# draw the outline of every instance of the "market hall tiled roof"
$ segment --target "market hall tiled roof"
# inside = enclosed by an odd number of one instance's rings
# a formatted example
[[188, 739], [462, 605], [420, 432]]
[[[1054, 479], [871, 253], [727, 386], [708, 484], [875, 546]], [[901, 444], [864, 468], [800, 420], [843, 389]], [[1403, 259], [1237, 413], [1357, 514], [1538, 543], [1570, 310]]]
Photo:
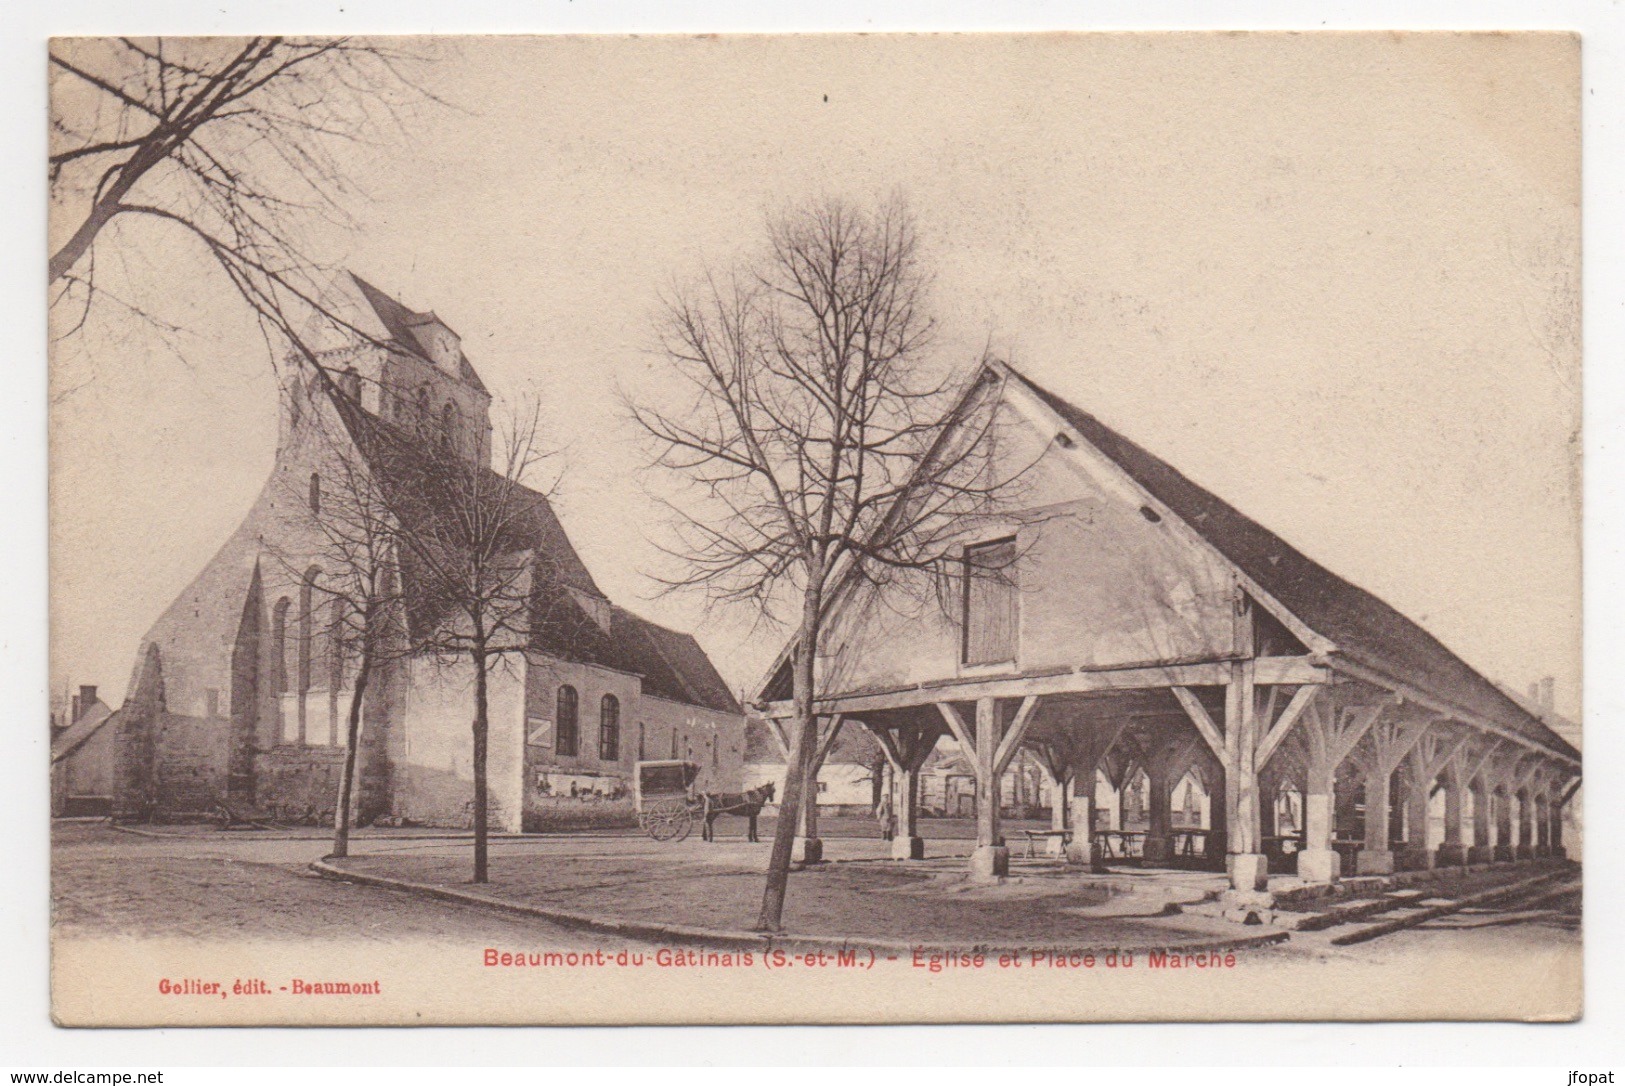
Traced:
[[1452, 652], [1425, 629], [1376, 596], [1329, 571], [1150, 452], [1111, 429], [1095, 417], [1045, 389], [1005, 363], [1001, 366], [1090, 443], [1313, 631], [1332, 641], [1338, 654], [1525, 736], [1559, 755], [1577, 759], [1579, 752], [1546, 724]]

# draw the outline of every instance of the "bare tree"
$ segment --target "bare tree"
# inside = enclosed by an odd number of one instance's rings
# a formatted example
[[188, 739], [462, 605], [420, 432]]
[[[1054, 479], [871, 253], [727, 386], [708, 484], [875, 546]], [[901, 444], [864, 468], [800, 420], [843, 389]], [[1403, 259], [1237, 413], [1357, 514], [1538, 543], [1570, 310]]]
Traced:
[[49, 167], [54, 248], [48, 267], [58, 339], [80, 330], [103, 298], [167, 331], [175, 328], [141, 302], [101, 285], [97, 255], [110, 241], [121, 265], [163, 236], [149, 233], [112, 239], [115, 223], [142, 223], [174, 234], [214, 263], [274, 338], [298, 340], [314, 323], [357, 333], [331, 304], [323, 273], [300, 239], [312, 219], [348, 227], [345, 204], [351, 185], [338, 152], [386, 129], [404, 103], [431, 98], [415, 78], [426, 57], [420, 48], [382, 40], [259, 38], [128, 39], [66, 38], [51, 43], [52, 107]]
[[473, 882], [488, 882], [488, 682], [494, 668], [528, 652], [538, 634], [575, 613], [559, 595], [556, 560], [538, 523], [546, 494], [525, 485], [548, 457], [538, 439], [539, 415], [534, 406], [514, 414], [504, 433], [495, 468], [422, 442], [394, 442], [381, 454], [387, 458], [386, 485], [403, 579], [409, 583], [415, 617], [412, 634], [415, 650], [451, 664], [467, 661], [473, 670]]
[[[383, 482], [358, 443], [324, 428], [319, 433], [326, 447], [323, 472], [312, 481], [310, 493], [289, 493], [292, 508], [306, 508], [316, 541], [315, 549], [282, 556], [286, 571], [298, 577], [312, 560], [322, 571], [322, 577], [307, 583], [323, 601], [331, 621], [325, 633], [330, 651], [334, 691], [351, 684], [345, 724], [345, 752], [334, 810], [333, 856], [346, 857], [355, 813], [355, 785], [364, 702], [377, 669], [394, 660], [405, 658], [413, 651], [404, 623], [405, 602], [399, 570], [399, 524]], [[352, 401], [337, 401], [340, 411], [359, 421], [361, 409]]]
[[914, 221], [899, 200], [869, 210], [831, 199], [770, 220], [765, 255], [726, 274], [707, 274], [696, 287], [671, 297], [659, 329], [662, 351], [686, 382], [687, 397], [658, 406], [630, 404], [632, 415], [656, 446], [657, 464], [685, 476], [693, 501], [673, 507], [680, 541], [670, 549], [686, 566], [667, 586], [704, 590], [712, 602], [749, 603], [769, 612], [782, 597], [798, 597], [792, 664], [795, 738], [770, 861], [757, 930], [780, 930], [805, 769], [817, 755], [818, 650], [837, 585], [881, 584], [903, 570], [943, 571], [948, 545], [968, 517], [987, 511], [1005, 483], [994, 478], [987, 371], [965, 388], [928, 358], [935, 325], [927, 310], [928, 276], [921, 265]]

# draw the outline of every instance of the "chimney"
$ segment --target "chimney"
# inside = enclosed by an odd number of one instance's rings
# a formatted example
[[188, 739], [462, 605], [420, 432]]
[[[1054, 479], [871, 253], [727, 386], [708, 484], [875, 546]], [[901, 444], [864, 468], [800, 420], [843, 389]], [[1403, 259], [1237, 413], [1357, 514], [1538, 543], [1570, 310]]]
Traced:
[[79, 693], [75, 701], [75, 710], [74, 717], [75, 723], [84, 714], [89, 712], [97, 701], [97, 687], [93, 685], [80, 685]]
[[1547, 676], [1540, 681], [1538, 703], [1544, 713], [1552, 713], [1555, 707], [1555, 677]]

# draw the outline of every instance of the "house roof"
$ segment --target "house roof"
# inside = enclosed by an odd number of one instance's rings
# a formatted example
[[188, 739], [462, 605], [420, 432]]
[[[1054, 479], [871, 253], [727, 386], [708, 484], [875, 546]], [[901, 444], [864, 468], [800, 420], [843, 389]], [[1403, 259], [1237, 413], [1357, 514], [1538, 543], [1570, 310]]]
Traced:
[[[431, 311], [419, 312], [408, 308], [351, 271], [351, 277], [395, 344], [404, 350], [432, 364], [426, 345], [417, 334], [417, 328], [435, 324], [450, 328]], [[489, 394], [467, 357], [459, 349], [458, 376], [482, 393]]]
[[51, 761], [56, 762], [70, 755], [91, 738], [116, 715], [115, 711], [98, 699], [91, 708], [53, 740], [51, 747]]
[[1084, 438], [1312, 630], [1333, 642], [1339, 655], [1401, 681], [1524, 736], [1561, 755], [1578, 758], [1575, 748], [1490, 680], [1478, 673], [1426, 630], [1375, 595], [1334, 574], [1134, 442], [1118, 433], [1093, 416], [1035, 383], [1007, 364], [1007, 371]]

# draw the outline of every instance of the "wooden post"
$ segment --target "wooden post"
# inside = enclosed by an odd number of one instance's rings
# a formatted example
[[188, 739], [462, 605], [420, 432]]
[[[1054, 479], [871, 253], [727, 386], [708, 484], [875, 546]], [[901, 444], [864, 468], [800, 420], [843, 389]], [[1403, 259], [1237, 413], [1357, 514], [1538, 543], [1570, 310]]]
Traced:
[[1548, 857], [1551, 853], [1549, 807], [1549, 800], [1543, 781], [1541, 791], [1536, 795], [1534, 807], [1535, 827], [1535, 856], [1542, 858]]
[[1008, 852], [1000, 832], [998, 745], [1001, 737], [998, 718], [999, 710], [996, 699], [989, 697], [977, 700], [974, 745], [976, 773], [977, 823], [976, 847], [971, 859], [972, 875], [985, 878], [999, 878], [1008, 874]]
[[813, 758], [805, 768], [803, 778], [801, 820], [801, 833], [795, 840], [795, 855], [798, 861], [805, 864], [814, 864], [823, 862], [822, 841], [818, 834], [818, 779], [821, 769], [841, 730], [844, 718], [840, 713], [829, 717], [814, 717], [814, 724], [820, 731]]
[[902, 860], [919, 860], [925, 857], [924, 844], [918, 832], [919, 774], [942, 733], [941, 723], [934, 723], [934, 713], [930, 724], [917, 718], [903, 721], [894, 728], [862, 721], [884, 752], [892, 778], [893, 812], [896, 824], [891, 846], [892, 858]]
[[1254, 680], [1254, 662], [1248, 659], [1233, 663], [1230, 683], [1226, 689], [1225, 716], [1225, 817], [1227, 833], [1227, 866], [1232, 889], [1239, 891], [1261, 891], [1268, 887], [1268, 861], [1263, 849], [1257, 755], [1259, 727]]
[[1492, 761], [1501, 745], [1502, 740], [1490, 738], [1475, 741], [1473, 746], [1464, 750], [1459, 774], [1464, 784], [1464, 793], [1472, 799], [1472, 841], [1466, 852], [1466, 862], [1473, 865], [1490, 863], [1493, 859], [1492, 830], [1493, 805], [1492, 798]]
[[1515, 860], [1525, 860], [1534, 858], [1533, 807], [1531, 793], [1527, 787], [1517, 793], [1518, 810], [1517, 815], [1517, 841], [1515, 847]]
[[1356, 863], [1358, 874], [1390, 874], [1396, 869], [1395, 856], [1391, 846], [1391, 826], [1390, 813], [1392, 777], [1401, 763], [1420, 740], [1428, 727], [1428, 722], [1411, 719], [1379, 719], [1372, 726], [1367, 738], [1368, 752], [1366, 759], [1365, 841]]
[[1304, 847], [1297, 858], [1297, 875], [1306, 882], [1336, 883], [1341, 875], [1341, 858], [1334, 848], [1337, 804], [1336, 783], [1340, 768], [1358, 743], [1363, 739], [1382, 710], [1380, 706], [1343, 704], [1329, 695], [1318, 699], [1303, 716], [1301, 747], [1304, 769]]
[[1444, 828], [1444, 838], [1435, 856], [1435, 864], [1441, 866], [1460, 866], [1466, 862], [1466, 850], [1464, 846], [1466, 823], [1464, 795], [1465, 785], [1461, 773], [1461, 760], [1459, 755], [1447, 765], [1444, 777], [1445, 797]]

